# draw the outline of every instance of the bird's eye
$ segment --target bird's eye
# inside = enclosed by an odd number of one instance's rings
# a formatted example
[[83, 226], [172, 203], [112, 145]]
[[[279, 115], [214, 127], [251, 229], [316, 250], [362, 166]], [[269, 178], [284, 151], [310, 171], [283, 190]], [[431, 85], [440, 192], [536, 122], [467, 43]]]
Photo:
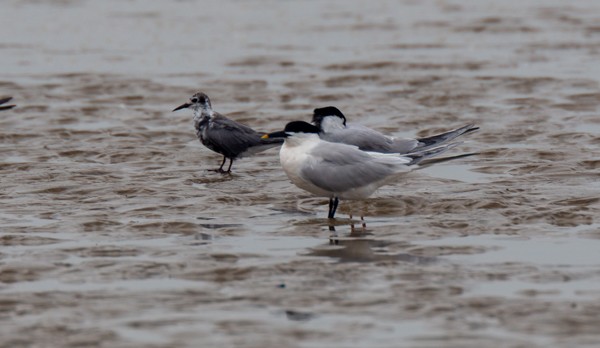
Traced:
[[190, 100], [192, 103], [196, 103], [198, 102], [198, 98], [197, 97], [194, 97], [190, 98]]

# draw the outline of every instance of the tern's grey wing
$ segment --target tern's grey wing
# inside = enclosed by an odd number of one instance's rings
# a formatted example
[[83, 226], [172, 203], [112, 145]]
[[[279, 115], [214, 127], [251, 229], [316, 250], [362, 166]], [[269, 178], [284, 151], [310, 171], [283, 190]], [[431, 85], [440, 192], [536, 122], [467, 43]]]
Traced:
[[222, 154], [230, 158], [235, 158], [240, 154], [244, 152], [250, 147], [260, 144], [260, 135], [249, 127], [226, 118], [217, 116], [209, 122], [208, 129], [205, 135], [205, 141], [220, 149]]
[[208, 130], [205, 134], [204, 140], [209, 148], [217, 147], [222, 151], [217, 151], [230, 158], [237, 158], [248, 152], [252, 153], [263, 150], [267, 148], [275, 146], [281, 143], [282, 139], [261, 139], [262, 134], [255, 131], [249, 127], [229, 119], [221, 115], [217, 115], [209, 123]]
[[388, 153], [397, 153], [404, 154], [412, 152], [417, 147], [419, 143], [416, 139], [404, 138], [393, 138], [393, 143], [391, 151]]
[[334, 143], [322, 142], [309, 153], [316, 161], [306, 164], [302, 169], [301, 174], [304, 178], [320, 188], [332, 192], [342, 192], [361, 187], [383, 180], [393, 174], [402, 171], [401, 168], [406, 166], [410, 159], [393, 155], [372, 154], [366, 153], [353, 146]]
[[358, 146], [361, 150], [385, 153], [407, 153], [414, 149], [418, 143], [415, 139], [398, 139], [387, 136], [381, 133], [369, 128], [357, 125], [349, 125], [348, 127], [330, 132], [320, 134], [321, 138], [326, 141], [342, 143]]
[[413, 150], [419, 151], [438, 146], [442, 144], [446, 143], [462, 135], [470, 133], [475, 131], [480, 128], [472, 124], [468, 124], [468, 125], [446, 132], [427, 137], [417, 139], [419, 142], [418, 146]]
[[386, 152], [390, 149], [393, 143], [390, 138], [378, 132], [368, 128], [360, 126], [349, 126], [345, 128], [324, 133], [320, 133], [321, 139], [331, 142], [337, 143], [341, 143], [358, 146], [361, 150], [366, 151]]

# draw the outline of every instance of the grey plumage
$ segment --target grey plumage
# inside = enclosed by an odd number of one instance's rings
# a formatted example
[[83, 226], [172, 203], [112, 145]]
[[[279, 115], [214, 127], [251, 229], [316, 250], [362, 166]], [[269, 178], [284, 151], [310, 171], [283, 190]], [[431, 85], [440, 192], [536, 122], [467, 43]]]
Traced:
[[444, 144], [455, 139], [460, 136], [473, 132], [480, 128], [472, 124], [469, 124], [462, 127], [446, 132], [427, 137], [419, 138], [415, 139], [419, 142], [419, 145], [411, 151], [421, 151]]
[[[448, 144], [443, 144], [433, 148], [428, 148], [424, 150], [408, 153], [403, 156], [407, 157], [411, 159], [409, 165], [421, 165], [425, 161], [437, 156], [464, 143], [465, 142], [455, 142]], [[474, 153], [468, 153], [444, 158], [440, 159], [436, 159], [436, 163], [448, 160], [467, 157], [476, 154]]]
[[211, 119], [205, 119], [203, 124], [202, 120], [196, 129], [201, 142], [210, 149], [223, 155], [228, 158], [236, 159], [256, 153], [282, 142], [267, 141], [260, 138], [264, 133], [260, 133], [243, 124], [235, 123], [231, 120], [226, 118], [220, 114], [215, 113]]
[[327, 141], [359, 146], [360, 150], [386, 153], [398, 153], [402, 154], [407, 153], [415, 149], [419, 146], [419, 141], [415, 139], [395, 138], [388, 137], [372, 129], [358, 125], [349, 125], [344, 128], [339, 130], [331, 130], [327, 132], [320, 132], [320, 138]]
[[[194, 126], [198, 137], [202, 144], [213, 151], [223, 155], [223, 161], [216, 171], [230, 173], [233, 160], [254, 154], [279, 145], [284, 141], [281, 139], [262, 139], [261, 137], [264, 133], [258, 132], [247, 126], [232, 120], [213, 110], [209, 97], [202, 92], [198, 92], [191, 97], [189, 103], [185, 103], [173, 110], [176, 111], [185, 108], [192, 108], [194, 112]], [[224, 172], [223, 167], [228, 158], [230, 162], [228, 169]]]
[[332, 106], [314, 109], [312, 122], [320, 129], [320, 134], [321, 139], [332, 142], [338, 142], [358, 146], [361, 150], [385, 153], [398, 153], [403, 154], [420, 151], [439, 146], [452, 140], [460, 136], [477, 130], [478, 128], [471, 124], [446, 132], [427, 137], [413, 139], [407, 138], [399, 138], [387, 136], [375, 130], [359, 125], [350, 125], [346, 123], [346, 119], [339, 109]]
[[322, 189], [332, 192], [343, 192], [350, 189], [359, 188], [372, 183], [381, 181], [394, 174], [410, 163], [409, 159], [396, 156], [379, 156], [375, 157], [361, 151], [356, 147], [343, 144], [324, 142], [319, 147], [312, 149], [308, 154], [314, 158], [320, 158], [319, 162], [312, 165], [303, 167], [301, 174], [304, 178]]

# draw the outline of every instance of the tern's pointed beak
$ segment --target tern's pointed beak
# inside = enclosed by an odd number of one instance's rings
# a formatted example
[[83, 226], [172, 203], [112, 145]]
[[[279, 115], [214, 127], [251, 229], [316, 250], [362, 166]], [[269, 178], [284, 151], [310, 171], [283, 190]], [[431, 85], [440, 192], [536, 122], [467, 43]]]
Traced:
[[190, 107], [193, 104], [189, 103], [185, 103], [181, 105], [174, 109], [173, 112], [176, 111], [186, 108]]
[[[16, 106], [17, 105], [2, 105], [4, 106], [0, 106], [0, 110], [7, 110], [12, 108]], [[0, 99], [0, 105], [4, 104], [8, 102], [13, 98], [11, 97], [5, 97], [7, 98]]]
[[268, 133], [261, 136], [262, 139], [277, 138], [284, 138], [288, 137], [288, 134], [284, 131], [277, 131], [279, 132]]

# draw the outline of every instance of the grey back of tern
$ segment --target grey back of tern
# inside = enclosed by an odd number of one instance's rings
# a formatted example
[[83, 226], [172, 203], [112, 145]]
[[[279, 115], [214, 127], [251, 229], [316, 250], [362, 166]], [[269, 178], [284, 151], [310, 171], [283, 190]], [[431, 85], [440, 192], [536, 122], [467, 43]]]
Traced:
[[[191, 97], [189, 102], [181, 105], [172, 111], [180, 110], [186, 108], [191, 108], [194, 112], [194, 126], [197, 136], [203, 145], [215, 152], [223, 155], [223, 160], [220, 166], [216, 171], [224, 173], [230, 173], [233, 160], [251, 155], [279, 145], [283, 143], [283, 139], [262, 139], [261, 136], [265, 133], [260, 133], [245, 125], [232, 120], [213, 110], [209, 97], [205, 93], [199, 92]], [[227, 159], [231, 160], [227, 170], [222, 170]]]
[[411, 139], [407, 138], [399, 138], [388, 136], [367, 127], [359, 125], [351, 125], [346, 123], [346, 119], [340, 110], [332, 106], [321, 108], [314, 109], [312, 123], [320, 129], [319, 136], [324, 140], [358, 146], [361, 150], [385, 153], [394, 153], [405, 154], [425, 150], [439, 146], [449, 142], [462, 135], [475, 131], [479, 128], [471, 124], [446, 132], [428, 137]]

